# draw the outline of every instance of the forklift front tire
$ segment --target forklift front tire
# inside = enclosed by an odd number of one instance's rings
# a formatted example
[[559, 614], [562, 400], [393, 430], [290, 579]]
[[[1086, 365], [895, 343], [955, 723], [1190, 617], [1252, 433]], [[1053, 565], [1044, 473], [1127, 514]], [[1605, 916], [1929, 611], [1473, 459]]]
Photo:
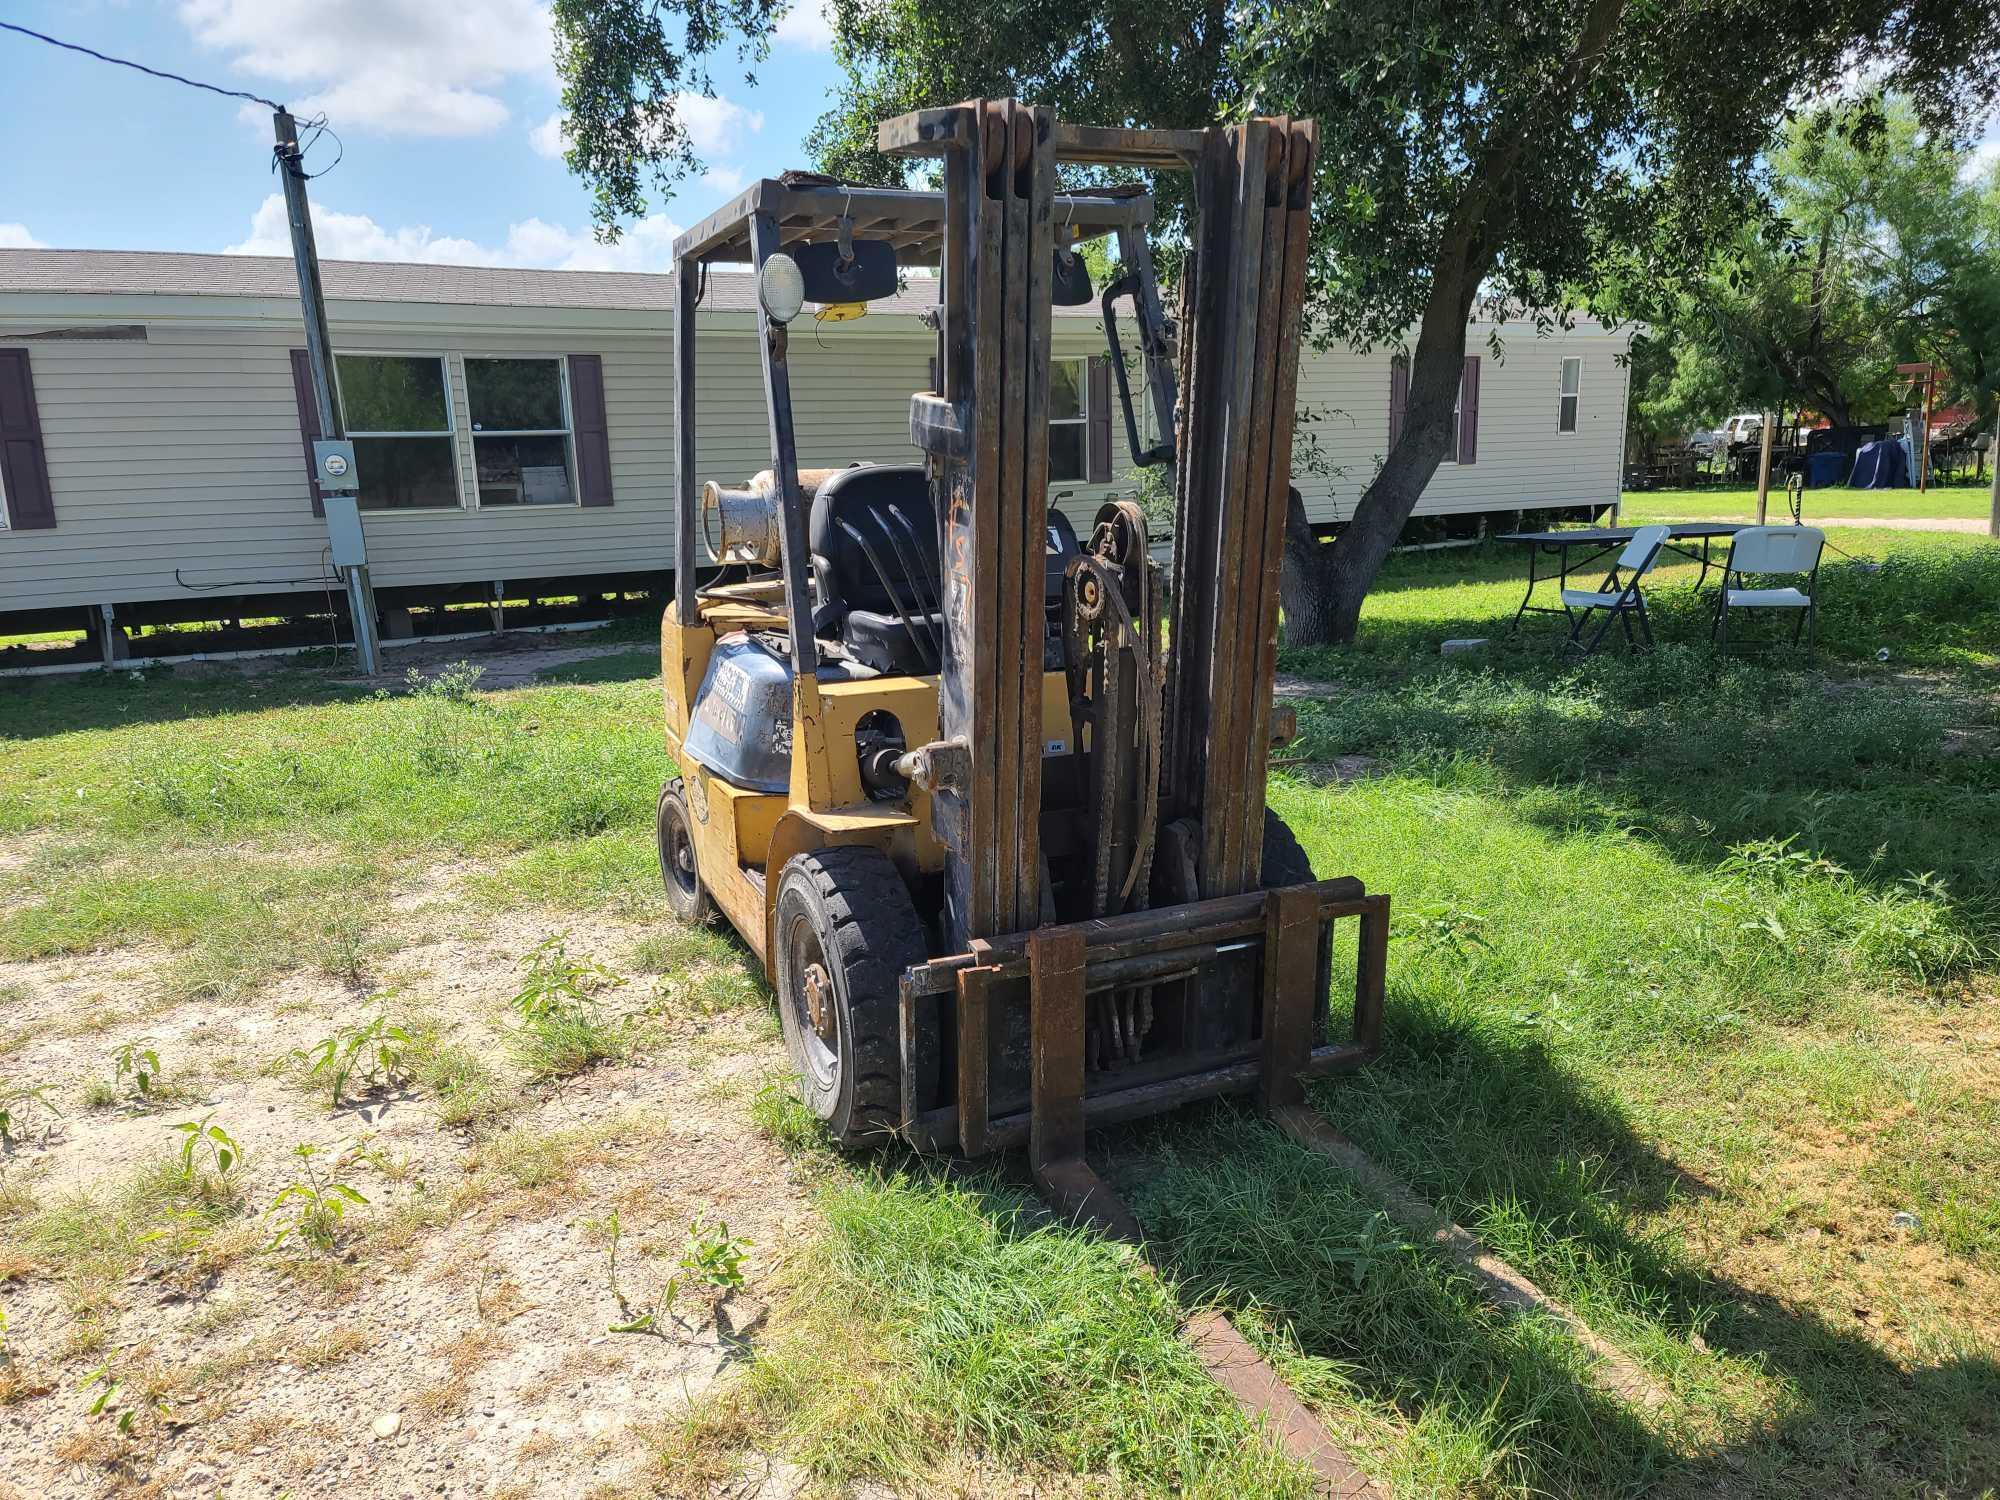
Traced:
[[662, 880], [669, 910], [678, 920], [695, 925], [711, 925], [717, 911], [701, 880], [683, 781], [677, 777], [667, 781], [660, 794], [656, 815], [656, 840]]
[[[905, 969], [929, 959], [924, 931], [902, 878], [886, 854], [866, 846], [836, 846], [794, 856], [784, 867], [776, 897], [773, 948], [777, 1002], [786, 1045], [805, 1102], [844, 1149], [888, 1138], [900, 1120], [902, 1071], [898, 1027], [900, 978]], [[937, 1090], [941, 1053], [940, 1027], [934, 1012], [916, 1038], [916, 1098], [925, 1107]]]

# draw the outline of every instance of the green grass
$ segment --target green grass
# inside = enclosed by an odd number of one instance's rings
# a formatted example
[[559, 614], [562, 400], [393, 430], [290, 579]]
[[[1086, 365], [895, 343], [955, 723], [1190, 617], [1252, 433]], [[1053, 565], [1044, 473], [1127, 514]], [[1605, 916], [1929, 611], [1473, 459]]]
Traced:
[[[1888, 648], [1891, 667], [1974, 666], [2000, 662], [2000, 546], [1975, 536], [1859, 528], [1830, 531], [1821, 575], [1819, 647], [1829, 657], [1863, 663]], [[1529, 556], [1521, 546], [1491, 541], [1479, 548], [1395, 557], [1366, 605], [1362, 635], [1352, 649], [1282, 652], [1281, 668], [1305, 674], [1336, 669], [1343, 680], [1384, 670], [1400, 675], [1419, 657], [1437, 655], [1442, 639], [1484, 636], [1498, 643], [1506, 661], [1527, 667], [1558, 657], [1566, 628], [1558, 618], [1531, 614], [1510, 634], [1511, 619], [1524, 598]], [[1647, 596], [1661, 642], [1707, 651], [1710, 615], [1726, 544], [1716, 546], [1704, 590], [1697, 596], [1698, 564], [1672, 553], [1647, 577]], [[1769, 642], [1774, 625], [1760, 618], [1733, 632], [1742, 642]], [[1581, 551], [1572, 558], [1578, 576], [1595, 585], [1609, 558], [1587, 568]], [[1553, 578], [1539, 585], [1535, 603], [1554, 607]], [[1622, 657], [1622, 639], [1606, 648]]]
[[[1991, 511], [1991, 481], [1934, 486], [1921, 495], [1914, 489], [1864, 490], [1840, 486], [1803, 492], [1803, 516], [1809, 524], [1821, 518], [1989, 518]], [[1621, 495], [1621, 519], [1627, 524], [1641, 524], [1654, 519], [1754, 520], [1755, 514], [1755, 483], [1734, 482], [1695, 489], [1631, 491]], [[1789, 501], [1783, 484], [1774, 484], [1767, 503], [1767, 518], [1774, 522], [1789, 521]]]
[[[1828, 573], [1821, 659], [1714, 660], [1690, 567], [1664, 570], [1652, 586], [1668, 646], [1651, 658], [1566, 659], [1542, 631], [1478, 657], [1439, 657], [1444, 637], [1500, 634], [1519, 597], [1522, 555], [1498, 547], [1397, 559], [1350, 650], [1286, 653], [1286, 669], [1327, 680], [1327, 700], [1302, 704], [1303, 754], [1369, 756], [1374, 774], [1334, 789], [1284, 773], [1270, 793], [1324, 875], [1353, 871], [1396, 900], [1387, 1049], [1359, 1078], [1315, 1086], [1315, 1099], [1343, 1130], [1616, 1341], [1670, 1396], [1650, 1413], [1604, 1396], [1566, 1336], [1495, 1316], [1448, 1260], [1396, 1231], [1369, 1197], [1324, 1161], [1230, 1107], [1100, 1135], [1095, 1152], [1140, 1213], [1180, 1307], [1222, 1302], [1372, 1471], [1405, 1495], [1963, 1493], [2000, 1476], [2000, 1372], [1989, 1300], [2000, 1283], [2000, 1091], [1984, 1054], [1952, 1043], [1985, 1027], [2000, 941], [2000, 778], [1991, 664], [2000, 633], [2000, 549], [1976, 540], [1862, 530], [1835, 539], [1882, 568]], [[851, 1307], [896, 1309], [860, 1340], [873, 1360], [928, 1369], [929, 1317], [982, 1348], [956, 1297], [923, 1283], [921, 1305], [903, 1313], [909, 1241], [965, 1200], [951, 1178], [880, 1179], [827, 1163], [866, 1214], [830, 1215], [837, 1256], [864, 1279]], [[755, 1434], [832, 1478], [905, 1475], [890, 1433], [829, 1453], [816, 1397], [858, 1358], [850, 1341], [779, 1360], [756, 1384]], [[1076, 1270], [1044, 1262], [989, 1295], [1032, 1308], [1038, 1325], [1012, 1337], [1040, 1349]], [[990, 1448], [1008, 1441], [955, 1389], [902, 1395]], [[773, 1137], [809, 1153], [816, 1133], [784, 1095], [765, 1093], [752, 1106]], [[994, 1233], [1013, 1232], [1005, 1199], [979, 1211]], [[1189, 1479], [1147, 1473], [1135, 1487], [1162, 1493]], [[1037, 1378], [1059, 1384], [1065, 1366], [1051, 1354]]]
[[[830, 1486], [875, 1478], [923, 1494], [954, 1462], [997, 1461], [1028, 1481], [1070, 1474], [1108, 1475], [1118, 1492], [1212, 1496], [1305, 1496], [1311, 1492], [1301, 1473], [1260, 1441], [1178, 1336], [1183, 1301], [1124, 1248], [1045, 1220], [1017, 1190], [991, 1175], [962, 1184], [948, 1174], [880, 1175], [866, 1172], [832, 1179], [819, 1198], [829, 1231], [792, 1271], [783, 1335], [765, 1348], [721, 1406], [704, 1413], [696, 1449], [732, 1437], [780, 1447]], [[679, 1444], [662, 1458], [678, 1467]]]
[[649, 814], [670, 763], [659, 738], [656, 694], [643, 680], [539, 687], [485, 696], [466, 672], [411, 692], [357, 694], [314, 672], [180, 679], [164, 670], [146, 676], [0, 685], [0, 833], [52, 836], [25, 876], [28, 898], [0, 917], [0, 958], [75, 952], [151, 940], [184, 952], [181, 992], [236, 995], [299, 961], [359, 977], [371, 912], [400, 872], [443, 859], [477, 858], [491, 869], [472, 886], [498, 904], [577, 909], [634, 907], [657, 885]]
[[[1385, 1055], [1355, 1078], [1314, 1085], [1315, 1102], [1375, 1157], [1578, 1311], [1669, 1393], [1652, 1412], [1605, 1397], [1565, 1335], [1494, 1315], [1452, 1262], [1401, 1232], [1341, 1173], [1229, 1104], [1100, 1134], [1092, 1150], [1147, 1224], [1156, 1276], [1113, 1247], [1039, 1217], [1007, 1161], [971, 1173], [894, 1155], [842, 1160], [783, 1086], [745, 1093], [745, 1107], [819, 1195], [822, 1232], [785, 1248], [785, 1290], [756, 1354], [718, 1394], [654, 1435], [661, 1489], [713, 1494], [741, 1456], [780, 1454], [826, 1487], [883, 1481], [905, 1492], [1291, 1494], [1301, 1485], [1197, 1371], [1176, 1330], [1204, 1302], [1227, 1307], [1368, 1470], [1405, 1496], [1975, 1494], [2000, 1476], [2000, 1100], [1992, 1018], [2000, 950], [2000, 548], [1975, 537], [1841, 528], [1822, 581], [1821, 654], [1716, 660], [1690, 566], [1676, 562], [1648, 580], [1663, 643], [1654, 656], [1567, 657], [1546, 619], [1507, 639], [1526, 556], [1503, 545], [1395, 558], [1350, 649], [1284, 652], [1285, 671], [1318, 680], [1294, 755], [1367, 758], [1369, 775], [1326, 786], [1305, 767], [1275, 775], [1269, 797], [1324, 875], [1354, 872], [1395, 900]], [[417, 695], [357, 695], [308, 670], [255, 678], [111, 680], [0, 689], [0, 839], [22, 838], [29, 857], [7, 876], [0, 957], [50, 956], [148, 940], [166, 948], [170, 988], [222, 999], [252, 990], [281, 964], [351, 972], [400, 872], [445, 859], [479, 866], [461, 893], [491, 909], [595, 909], [661, 917], [649, 817], [665, 764], [649, 655], [638, 648], [552, 683], [486, 696], [462, 678]], [[409, 1055], [419, 1094], [489, 1149], [496, 1174], [525, 1191], [560, 1187], [569, 1148], [499, 1130], [524, 1103], [516, 1071], [496, 1072], [494, 1040], [417, 1022]], [[635, 1025], [751, 1009], [767, 999], [732, 938], [661, 922], [626, 960]], [[155, 1217], [106, 1203], [22, 1210], [37, 1257], [68, 1246], [92, 1271], [70, 1295], [83, 1318]], [[1486, 652], [1442, 658], [1441, 640], [1487, 636]]]

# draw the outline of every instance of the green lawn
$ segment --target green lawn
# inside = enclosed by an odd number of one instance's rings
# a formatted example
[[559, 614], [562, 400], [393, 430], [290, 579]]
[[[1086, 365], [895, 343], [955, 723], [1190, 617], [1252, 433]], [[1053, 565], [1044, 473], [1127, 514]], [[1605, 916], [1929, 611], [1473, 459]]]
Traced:
[[[1669, 1393], [1656, 1410], [1604, 1396], [1562, 1333], [1495, 1315], [1450, 1262], [1399, 1232], [1361, 1188], [1233, 1105], [1103, 1134], [1092, 1149], [1147, 1225], [1159, 1274], [1038, 1213], [1013, 1159], [968, 1168], [887, 1152], [851, 1161], [831, 1154], [780, 1086], [740, 1106], [790, 1152], [819, 1209], [815, 1230], [786, 1246], [770, 1324], [734, 1377], [653, 1435], [653, 1489], [706, 1495], [775, 1454], [831, 1488], [882, 1480], [906, 1493], [1306, 1494], [1303, 1478], [1255, 1442], [1174, 1336], [1189, 1308], [1227, 1306], [1366, 1467], [1401, 1496], [1978, 1495], [2000, 1481], [2000, 713], [2000, 547], [1973, 537], [1843, 529], [1822, 582], [1821, 655], [1714, 659], [1691, 567], [1662, 568], [1649, 582], [1663, 644], [1650, 658], [1564, 656], [1546, 618], [1507, 638], [1526, 560], [1503, 546], [1400, 557], [1370, 601], [1354, 648], [1285, 652], [1283, 670], [1324, 684], [1301, 708], [1302, 756], [1366, 771], [1337, 784], [1307, 765], [1275, 773], [1270, 795], [1324, 875], [1354, 872], [1395, 900], [1385, 1056], [1356, 1078], [1315, 1086], [1316, 1103], [1375, 1156], [1578, 1311]], [[354, 692], [315, 672], [0, 684], [0, 856], [0, 959], [157, 951], [162, 985], [227, 1006], [390, 931], [387, 876], [421, 862], [476, 861], [478, 903], [582, 921], [607, 912], [663, 924], [648, 819], [663, 765], [651, 658], [639, 648], [528, 689], [490, 695], [466, 678], [395, 698]], [[1441, 658], [1443, 638], [1489, 637], [1486, 651]]]
[[[1976, 484], [1968, 482], [1932, 488], [1920, 496], [1914, 489], [1862, 490], [1842, 486], [1803, 492], [1803, 516], [1807, 524], [1821, 518], [1989, 518], [1992, 506], [1990, 481]], [[1732, 483], [1695, 489], [1626, 492], [1621, 498], [1621, 519], [1632, 525], [1660, 519], [1755, 520], [1755, 484]], [[1789, 500], [1783, 485], [1774, 485], [1767, 503], [1767, 518], [1773, 521], [1789, 521]]]

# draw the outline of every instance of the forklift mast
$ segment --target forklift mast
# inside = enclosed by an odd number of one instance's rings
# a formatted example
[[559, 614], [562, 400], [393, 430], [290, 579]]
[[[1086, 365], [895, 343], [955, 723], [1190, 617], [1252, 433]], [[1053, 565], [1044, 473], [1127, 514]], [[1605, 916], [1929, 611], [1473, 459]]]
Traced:
[[[1079, 127], [1014, 100], [979, 100], [883, 122], [878, 145], [889, 156], [942, 158], [946, 210], [938, 339], [943, 390], [912, 397], [912, 439], [927, 454], [942, 515], [946, 636], [940, 685], [940, 743], [927, 748], [935, 832], [947, 851], [947, 947], [1035, 928], [1052, 917], [1041, 840], [1044, 733], [1040, 714], [1052, 280], [1066, 246], [1052, 212], [1059, 163], [1192, 172], [1197, 240], [1182, 273], [1176, 371], [1145, 238], [1136, 226], [1119, 230], [1120, 277], [1104, 291], [1103, 311], [1131, 449], [1140, 462], [1178, 461], [1170, 656], [1160, 640], [1143, 519], [1131, 506], [1101, 522], [1086, 552], [1111, 565], [1079, 581], [1071, 613], [1118, 619], [1093, 684], [1073, 696], [1088, 700], [1093, 745], [1131, 753], [1093, 756], [1092, 834], [1122, 900], [1093, 901], [1092, 918], [1146, 903], [1150, 872], [1181, 902], [1258, 888], [1303, 289], [1316, 137], [1312, 122], [1278, 118], [1195, 132]], [[1131, 297], [1159, 445], [1143, 448], [1112, 303]], [[1092, 619], [1065, 621], [1087, 636]]]

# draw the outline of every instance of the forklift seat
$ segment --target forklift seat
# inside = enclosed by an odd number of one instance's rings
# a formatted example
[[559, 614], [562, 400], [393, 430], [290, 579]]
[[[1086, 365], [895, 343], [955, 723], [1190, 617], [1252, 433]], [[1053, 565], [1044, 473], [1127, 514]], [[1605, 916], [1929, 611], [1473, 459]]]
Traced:
[[856, 659], [883, 672], [922, 673], [936, 671], [942, 634], [938, 533], [925, 469], [917, 465], [860, 465], [827, 478], [815, 495], [809, 515], [809, 544], [816, 587], [815, 633], [839, 639]]
[[[817, 490], [810, 510], [808, 536], [816, 587], [815, 634], [840, 640], [855, 659], [882, 672], [923, 674], [938, 671], [943, 634], [938, 526], [925, 467], [918, 465], [858, 465], [829, 477]], [[1049, 561], [1045, 582], [1050, 605], [1060, 604], [1065, 567], [1080, 548], [1071, 521], [1051, 509]]]

